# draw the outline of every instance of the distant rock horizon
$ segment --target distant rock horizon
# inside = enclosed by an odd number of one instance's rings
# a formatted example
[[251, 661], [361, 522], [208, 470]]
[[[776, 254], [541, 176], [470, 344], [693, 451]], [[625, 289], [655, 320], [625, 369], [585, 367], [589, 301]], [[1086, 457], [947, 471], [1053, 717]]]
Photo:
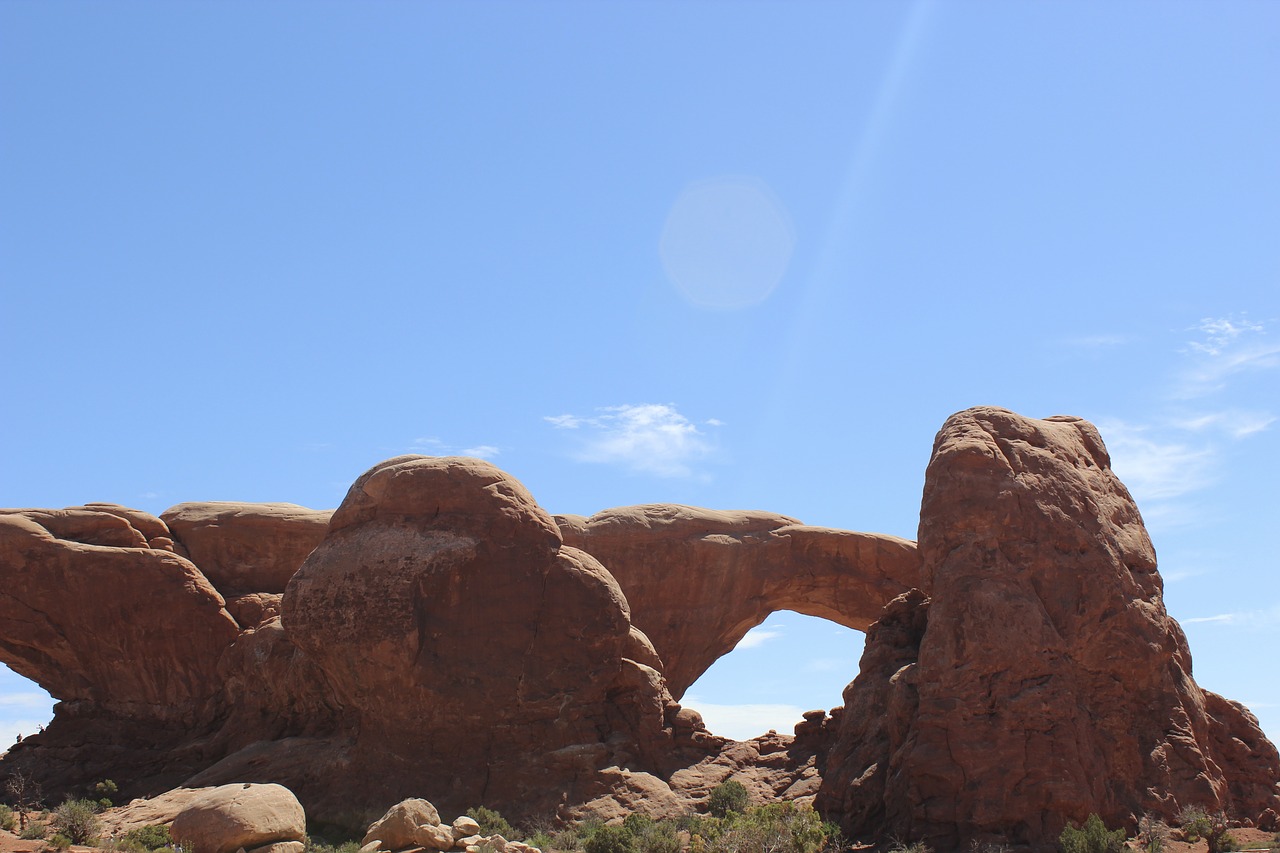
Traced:
[[[424, 797], [456, 814], [481, 803], [516, 817], [617, 818], [633, 811], [668, 817], [703, 804], [712, 788], [729, 778], [744, 783], [753, 801], [805, 800], [853, 837], [928, 841], [940, 850], [997, 840], [1048, 850], [1065, 824], [1097, 811], [1113, 826], [1198, 805], [1271, 829], [1280, 811], [1280, 757], [1246, 708], [1195, 685], [1186, 638], [1164, 607], [1155, 554], [1134, 500], [1114, 473], [1099, 430], [1077, 417], [1034, 419], [982, 406], [952, 415], [939, 431], [925, 478], [918, 540], [810, 526], [783, 515], [660, 504], [610, 509], [588, 517], [548, 514], [519, 482], [487, 461], [460, 457], [397, 456], [370, 468], [332, 513], [289, 504], [183, 503], [157, 516], [113, 504], [0, 512], [0, 660], [59, 699], [52, 722], [0, 758], [0, 776], [29, 772], [51, 793], [75, 793], [110, 777], [127, 797], [235, 782], [279, 783], [293, 790], [313, 818], [360, 829], [401, 799]], [[867, 632], [860, 670], [836, 709], [806, 713], [793, 734], [736, 741], [714, 735], [680, 699], [693, 682], [756, 625], [777, 610], [793, 610]]]

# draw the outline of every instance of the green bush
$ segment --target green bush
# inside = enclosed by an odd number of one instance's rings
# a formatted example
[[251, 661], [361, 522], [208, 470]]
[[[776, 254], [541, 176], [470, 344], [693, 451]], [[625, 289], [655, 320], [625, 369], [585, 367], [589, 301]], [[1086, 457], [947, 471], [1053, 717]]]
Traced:
[[110, 779], [106, 779], [95, 784], [93, 788], [93, 792], [100, 810], [104, 810], [113, 806], [112, 798], [118, 793], [118, 787], [114, 781]]
[[14, 811], [7, 805], [0, 804], [0, 829], [7, 831], [11, 831], [15, 828], [17, 821]]
[[748, 793], [745, 787], [739, 782], [731, 780], [722, 783], [712, 790], [707, 801], [708, 810], [711, 815], [722, 818], [730, 811], [741, 813], [745, 811], [749, 800]]
[[797, 807], [791, 802], [782, 802], [747, 809], [744, 813], [731, 812], [712, 829], [712, 836], [704, 838], [706, 853], [818, 853], [839, 836], [809, 807]]
[[480, 826], [479, 835], [488, 836], [497, 834], [510, 841], [521, 839], [514, 827], [497, 811], [482, 806], [478, 806], [467, 810], [466, 814], [475, 820]]
[[[553, 836], [545, 830], [537, 830], [526, 838], [524, 843], [543, 851], [549, 851], [553, 849]], [[563, 848], [554, 848], [557, 849], [565, 849]]]
[[635, 836], [624, 826], [601, 825], [585, 839], [583, 847], [586, 853], [636, 853]]
[[[335, 846], [322, 837], [308, 834], [305, 839], [304, 853], [358, 853], [361, 846], [358, 841], [350, 840], [344, 841]], [[165, 830], [167, 835], [167, 827], [158, 827]]]
[[56, 833], [47, 841], [51, 849], [58, 851], [66, 851], [73, 844], [72, 840], [65, 835], [60, 833]]
[[670, 821], [657, 821], [646, 815], [639, 813], [632, 813], [625, 818], [622, 827], [632, 838], [632, 846], [637, 853], [679, 853], [681, 845], [677, 833], [676, 825]]
[[1127, 837], [1124, 829], [1108, 830], [1100, 817], [1096, 814], [1091, 814], [1081, 829], [1068, 825], [1062, 831], [1058, 841], [1064, 853], [1121, 853]]
[[1211, 829], [1211, 822], [1207, 813], [1203, 808], [1196, 806], [1187, 806], [1182, 809], [1174, 819], [1182, 832], [1184, 840], [1193, 843], [1205, 837]]
[[19, 838], [26, 840], [44, 840], [47, 831], [47, 827], [45, 823], [40, 821], [31, 821], [19, 834]]
[[69, 800], [54, 810], [51, 824], [57, 832], [68, 837], [73, 844], [87, 845], [96, 840], [100, 830], [100, 823], [97, 817], [96, 804], [88, 800]]
[[123, 840], [128, 843], [136, 845], [146, 851], [152, 851], [171, 846], [173, 842], [167, 825], [153, 824], [132, 829], [125, 833]]

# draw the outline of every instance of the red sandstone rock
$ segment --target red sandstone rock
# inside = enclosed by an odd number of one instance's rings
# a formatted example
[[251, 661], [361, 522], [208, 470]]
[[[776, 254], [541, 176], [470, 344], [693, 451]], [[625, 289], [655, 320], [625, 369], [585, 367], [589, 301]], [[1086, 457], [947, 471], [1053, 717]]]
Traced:
[[221, 690], [216, 668], [219, 656], [237, 635], [236, 624], [223, 607], [224, 601], [194, 565], [171, 552], [147, 548], [145, 536], [118, 513], [88, 509], [32, 510], [0, 514], [0, 647], [5, 662], [18, 673], [37, 681], [60, 700], [86, 702], [111, 712], [152, 719], [180, 719], [195, 713]]
[[165, 511], [161, 517], [177, 543], [223, 595], [233, 597], [251, 593], [282, 593], [290, 578], [306, 557], [325, 536], [331, 512], [310, 509], [289, 503], [204, 502], [179, 504]]
[[[670, 815], [699, 802], [727, 777], [744, 782], [757, 800], [812, 797], [850, 829], [932, 840], [941, 847], [983, 837], [1045, 845], [1065, 820], [1099, 810], [1114, 824], [1147, 809], [1166, 815], [1188, 803], [1231, 809], [1258, 822], [1274, 821], [1278, 757], [1245, 709], [1195, 687], [1184, 637], [1164, 612], [1151, 544], [1092, 427], [1074, 419], [1031, 420], [984, 408], [957, 415], [942, 429], [928, 475], [921, 525], [922, 547], [891, 537], [807, 527], [783, 516], [665, 506], [633, 507], [553, 521], [515, 479], [480, 461], [399, 456], [361, 476], [322, 531], [329, 514], [238, 505], [181, 505], [162, 519], [114, 505], [0, 512], [0, 585], [0, 658], [64, 699], [49, 730], [11, 749], [0, 768], [39, 773], [48, 793], [67, 793], [104, 778], [130, 779], [130, 794], [243, 780], [286, 783], [318, 818], [360, 824], [403, 797], [427, 795], [455, 813], [482, 802], [517, 818], [537, 814], [616, 816], [629, 809]], [[867, 649], [843, 709], [806, 714], [794, 737], [772, 734], [740, 744], [716, 737], [670, 697], [668, 678], [681, 690], [776, 608], [797, 610], [868, 630]], [[188, 550], [234, 596], [228, 603], [184, 554]]]
[[829, 757], [818, 805], [852, 833], [926, 840], [939, 849], [955, 849], [970, 840], [1002, 839], [1048, 850], [1066, 822], [1098, 812], [1108, 824], [1133, 826], [1144, 811], [1171, 818], [1179, 806], [1194, 804], [1253, 817], [1280, 804], [1276, 796], [1280, 759], [1247, 713], [1194, 685], [1185, 637], [1164, 609], [1154, 553], [1133, 500], [1111, 470], [1109, 456], [1095, 427], [1077, 418], [1027, 419], [1002, 409], [979, 408], [950, 417], [937, 437], [927, 476], [919, 529], [924, 581], [932, 600], [917, 593], [897, 599], [870, 631], [859, 676], [848, 689], [839, 740]]
[[648, 636], [664, 665], [663, 670], [671, 693], [677, 698], [717, 659], [732, 650], [747, 632], [776, 610], [790, 610], [827, 619], [864, 631], [891, 598], [921, 583], [915, 543], [889, 536], [806, 526], [789, 517], [760, 512], [725, 512], [673, 505], [647, 505], [606, 510], [591, 517], [556, 516], [566, 543], [591, 553], [618, 579], [631, 606], [633, 622]]
[[665, 737], [663, 713], [668, 699], [659, 674], [624, 657], [635, 645], [627, 602], [612, 576], [590, 554], [562, 546], [557, 526], [518, 482], [485, 461], [455, 458], [399, 457], [376, 466], [356, 481], [333, 518], [329, 534], [292, 579], [284, 596], [283, 624], [291, 639], [324, 671], [341, 703], [359, 714], [358, 760], [386, 768], [360, 795], [398, 799], [411, 793], [427, 793], [436, 804], [456, 813], [478, 802], [528, 814], [570, 802], [623, 754], [635, 759], [655, 750], [646, 740]]

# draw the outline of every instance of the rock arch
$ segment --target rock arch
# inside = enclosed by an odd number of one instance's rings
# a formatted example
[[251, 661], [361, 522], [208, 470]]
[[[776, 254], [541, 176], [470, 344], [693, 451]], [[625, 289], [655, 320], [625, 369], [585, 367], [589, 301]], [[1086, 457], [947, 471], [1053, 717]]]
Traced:
[[744, 635], [774, 611], [788, 610], [829, 620], [864, 632], [890, 600], [920, 584], [920, 564], [915, 542], [891, 536], [810, 526], [783, 515], [748, 511], [728, 512], [668, 504], [611, 508], [587, 518], [573, 515], [555, 516], [566, 544], [591, 553], [615, 575], [631, 606], [633, 623], [647, 635], [661, 658], [670, 691], [677, 699], [719, 658], [733, 649]]

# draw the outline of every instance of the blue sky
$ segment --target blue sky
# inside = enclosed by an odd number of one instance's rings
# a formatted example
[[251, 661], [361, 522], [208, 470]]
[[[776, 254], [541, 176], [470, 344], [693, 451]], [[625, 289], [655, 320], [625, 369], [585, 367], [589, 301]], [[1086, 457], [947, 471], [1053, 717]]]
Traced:
[[[243, 3], [0, 3], [0, 355], [0, 506], [51, 506], [111, 500], [157, 512], [184, 500], [287, 501], [332, 508], [359, 472], [400, 452], [482, 454], [520, 478], [549, 511], [589, 514], [606, 507], [660, 501], [777, 511], [816, 524], [913, 536], [933, 434], [952, 411], [989, 403], [1038, 417], [1069, 412], [1097, 422], [1150, 527], [1167, 585], [1166, 604], [1188, 632], [1200, 684], [1250, 704], [1273, 739], [1280, 739], [1280, 690], [1272, 662], [1280, 637], [1280, 588], [1274, 546], [1280, 403], [1280, 5], [1264, 3]], [[691, 689], [715, 730], [744, 736], [795, 720], [794, 710], [833, 706], [856, 668], [860, 634], [779, 613]], [[0, 742], [48, 717], [48, 700], [24, 680], [0, 678]]]

